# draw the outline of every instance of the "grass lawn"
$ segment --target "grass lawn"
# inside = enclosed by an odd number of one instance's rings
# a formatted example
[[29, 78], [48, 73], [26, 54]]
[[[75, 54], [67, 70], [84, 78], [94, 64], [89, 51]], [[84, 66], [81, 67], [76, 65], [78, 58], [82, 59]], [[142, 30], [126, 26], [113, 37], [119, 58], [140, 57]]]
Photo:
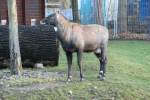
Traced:
[[[66, 77], [66, 76], [62, 78], [55, 80], [53, 84], [56, 83], [65, 84], [51, 89], [48, 88], [40, 90], [35, 90], [22, 93], [17, 91], [12, 91], [11, 93], [3, 88], [3, 91], [0, 92], [0, 97], [11, 100], [15, 100], [19, 99], [24, 100], [66, 100], [119, 100], [150, 100], [150, 42], [146, 41], [111, 41], [109, 42], [108, 51], [108, 64], [107, 69], [106, 80], [104, 81], [100, 81], [97, 79], [99, 67], [99, 62], [97, 58], [91, 53], [89, 54], [85, 53], [83, 56], [83, 69], [84, 75], [86, 80], [82, 82], [79, 81], [79, 69], [77, 65], [76, 54], [74, 54], [73, 65], [73, 81], [67, 84], [65, 83]], [[57, 71], [67, 73], [67, 67], [66, 58], [64, 53], [61, 49], [60, 56], [59, 66], [55, 67], [49, 67], [45, 69], [43, 69], [44, 71], [53, 72]], [[48, 82], [49, 85], [52, 82]]]

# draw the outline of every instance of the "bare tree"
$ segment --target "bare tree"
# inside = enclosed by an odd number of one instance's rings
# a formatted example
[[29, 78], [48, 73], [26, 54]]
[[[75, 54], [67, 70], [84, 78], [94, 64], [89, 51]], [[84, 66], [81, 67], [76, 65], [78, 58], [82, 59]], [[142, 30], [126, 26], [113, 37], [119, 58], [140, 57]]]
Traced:
[[10, 57], [10, 64], [11, 74], [15, 74], [20, 75], [22, 68], [21, 57], [19, 44], [18, 33], [18, 24], [17, 15], [17, 11], [16, 0], [7, 0], [8, 9], [9, 23], [9, 41]]

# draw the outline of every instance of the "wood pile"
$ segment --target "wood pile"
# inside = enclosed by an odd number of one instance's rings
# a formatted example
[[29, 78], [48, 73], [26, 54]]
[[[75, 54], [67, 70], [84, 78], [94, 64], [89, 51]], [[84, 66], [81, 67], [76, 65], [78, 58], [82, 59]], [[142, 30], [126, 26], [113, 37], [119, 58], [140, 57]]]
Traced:
[[[56, 65], [58, 64], [59, 54], [59, 46], [58, 42], [56, 38], [56, 33], [54, 30], [53, 26], [41, 25], [37, 26], [32, 26], [34, 27], [25, 26], [19, 26], [19, 37], [20, 47], [23, 64], [23, 65], [27, 67], [28, 65], [32, 67], [35, 63], [40, 62], [41, 62], [45, 65]], [[2, 68], [4, 64], [4, 66], [8, 66], [9, 58], [9, 45], [8, 40], [9, 42], [8, 26], [0, 26], [0, 68]]]

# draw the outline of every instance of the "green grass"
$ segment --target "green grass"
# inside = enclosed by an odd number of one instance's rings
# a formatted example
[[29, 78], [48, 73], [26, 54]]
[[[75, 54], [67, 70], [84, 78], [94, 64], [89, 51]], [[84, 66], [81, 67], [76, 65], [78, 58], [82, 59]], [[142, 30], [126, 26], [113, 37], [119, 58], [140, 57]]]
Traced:
[[[150, 98], [150, 42], [146, 41], [111, 41], [109, 42], [108, 51], [108, 64], [107, 69], [106, 80], [104, 81], [100, 81], [97, 79], [99, 67], [99, 62], [98, 60], [92, 53], [88, 54], [85, 53], [83, 57], [83, 69], [84, 75], [86, 80], [82, 82], [79, 82], [79, 69], [77, 65], [76, 54], [74, 54], [73, 65], [73, 81], [68, 84], [66, 84], [63, 86], [52, 89], [36, 90], [25, 93], [19, 93], [18, 91], [16, 96], [13, 96], [15, 93], [10, 94], [6, 92], [4, 93], [0, 93], [4, 98], [14, 100], [18, 99], [33, 100], [61, 100], [59, 99], [66, 100], [70, 99], [73, 100], [93, 100], [91, 99], [100, 100], [149, 100]], [[63, 51], [61, 49], [60, 55], [60, 59], [59, 66], [57, 67], [47, 68], [43, 70], [50, 71], [62, 71], [66, 73], [67, 71], [67, 64], [65, 55]], [[63, 78], [56, 81], [57, 82], [62, 82], [66, 80], [66, 77]], [[68, 91], [72, 91], [72, 95], [68, 95]]]

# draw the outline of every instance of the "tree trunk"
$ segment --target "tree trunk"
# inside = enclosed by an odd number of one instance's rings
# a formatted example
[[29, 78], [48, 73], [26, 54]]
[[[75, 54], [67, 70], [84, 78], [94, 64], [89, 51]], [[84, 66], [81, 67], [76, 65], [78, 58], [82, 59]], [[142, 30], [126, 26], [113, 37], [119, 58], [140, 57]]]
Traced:
[[101, 24], [103, 24], [102, 21], [103, 20], [102, 15], [102, 0], [95, 0], [95, 4], [97, 9], [97, 18], [96, 16], [97, 20], [96, 19], [97, 24], [103, 25]]
[[118, 32], [123, 33], [125, 32], [126, 33], [128, 29], [127, 28], [127, 0], [118, 0], [118, 9], [119, 7], [118, 14]]
[[74, 22], [78, 22], [79, 24], [80, 20], [79, 17], [78, 4], [78, 0], [71, 0], [72, 7], [73, 15], [73, 20]]
[[18, 26], [17, 13], [17, 9], [16, 0], [7, 0], [8, 8], [9, 24], [9, 41], [10, 57], [10, 64], [11, 74], [15, 74], [20, 75], [22, 68], [21, 57], [19, 44], [18, 35]]

